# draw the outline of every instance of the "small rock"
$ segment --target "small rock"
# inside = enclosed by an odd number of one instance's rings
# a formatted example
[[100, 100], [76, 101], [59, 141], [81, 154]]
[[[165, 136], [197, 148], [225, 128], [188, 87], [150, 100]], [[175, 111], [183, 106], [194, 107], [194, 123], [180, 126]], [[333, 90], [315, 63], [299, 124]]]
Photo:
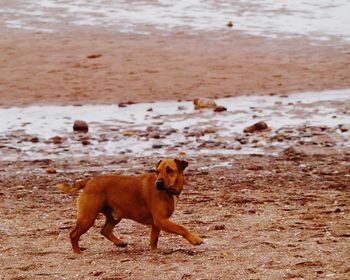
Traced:
[[186, 273], [184, 274], [179, 278], [182, 280], [191, 279], [194, 277], [190, 274]]
[[156, 126], [148, 126], [146, 129], [147, 132], [159, 131], [159, 128]]
[[153, 143], [152, 146], [153, 149], [159, 149], [163, 147], [164, 145], [161, 143]]
[[164, 130], [163, 133], [167, 136], [177, 132], [177, 130], [173, 128], [168, 128]]
[[73, 125], [73, 131], [88, 132], [88, 124], [84, 121], [80, 120], [76, 120]]
[[254, 148], [263, 148], [264, 146], [265, 145], [259, 142], [253, 145]]
[[217, 107], [217, 105], [213, 99], [207, 98], [195, 98], [193, 102], [194, 105], [196, 110], [201, 109], [213, 109]]
[[188, 137], [194, 137], [198, 138], [203, 136], [202, 132], [200, 131], [189, 131], [191, 132], [187, 132], [185, 136]]
[[219, 225], [215, 225], [213, 228], [213, 230], [225, 230], [226, 228], [227, 227], [223, 224]]
[[338, 126], [341, 131], [341, 132], [345, 132], [350, 130], [350, 124], [341, 124]]
[[48, 167], [46, 171], [48, 174], [56, 174], [57, 172], [55, 168], [53, 167]]
[[136, 103], [132, 101], [128, 101], [126, 102], [122, 102], [118, 104], [118, 107], [123, 108], [129, 106], [127, 105], [132, 105]]
[[232, 28], [234, 25], [232, 21], [229, 21], [226, 25], [228, 26], [226, 27]]
[[259, 121], [261, 122], [258, 122], [250, 126], [245, 128], [244, 131], [246, 133], [252, 133], [257, 131], [261, 131], [267, 129], [268, 127], [268, 125], [263, 121]]
[[150, 134], [149, 132], [149, 137], [154, 139], [158, 139], [161, 138], [160, 133], [156, 132], [151, 132]]
[[248, 143], [248, 139], [246, 138], [240, 138], [242, 139], [237, 139], [238, 142], [242, 145], [244, 145]]
[[217, 131], [217, 129], [213, 127], [210, 127], [206, 128], [202, 130], [201, 129], [201, 134], [203, 135], [216, 133]]
[[229, 252], [225, 251], [221, 253], [221, 257], [227, 257], [231, 254]]
[[101, 271], [93, 271], [88, 274], [94, 276], [99, 276], [103, 274], [103, 272]]
[[101, 54], [90, 54], [92, 55], [88, 55], [87, 58], [89, 59], [93, 59], [98, 58], [102, 56]]
[[50, 138], [50, 142], [57, 145], [62, 144], [63, 141], [62, 137], [58, 136], [53, 136], [55, 137]]
[[123, 136], [128, 137], [134, 136], [136, 134], [132, 131], [130, 130], [126, 130], [123, 132]]
[[275, 135], [272, 137], [273, 142], [274, 141], [277, 141], [282, 142], [285, 138], [286, 140], [286, 135], [283, 133], [279, 133]]
[[214, 112], [220, 112], [227, 111], [227, 108], [223, 106], [217, 106], [214, 110]]
[[24, 140], [34, 143], [38, 143], [39, 142], [39, 138], [36, 136], [29, 136]]
[[85, 139], [81, 141], [82, 145], [90, 145], [91, 143], [89, 140]]

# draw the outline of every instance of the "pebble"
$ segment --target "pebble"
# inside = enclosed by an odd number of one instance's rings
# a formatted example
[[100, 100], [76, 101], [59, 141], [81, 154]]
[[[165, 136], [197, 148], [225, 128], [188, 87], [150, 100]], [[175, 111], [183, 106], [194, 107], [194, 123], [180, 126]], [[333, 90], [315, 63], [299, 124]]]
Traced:
[[161, 143], [153, 143], [152, 146], [153, 149], [159, 149], [163, 147], [165, 145]]
[[281, 142], [285, 140], [286, 139], [286, 135], [283, 133], [279, 133], [275, 135], [272, 137], [273, 142], [274, 141], [276, 141]]
[[341, 132], [346, 132], [350, 130], [350, 124], [341, 124], [338, 126]]
[[91, 143], [89, 140], [85, 139], [81, 141], [82, 145], [90, 145]]
[[217, 132], [217, 129], [213, 127], [209, 127], [207, 128], [206, 128], [202, 130], [201, 131], [201, 132], [203, 135], [208, 134], [212, 134]]
[[46, 171], [48, 174], [56, 174], [57, 172], [55, 168], [53, 167], [48, 167]]
[[85, 121], [81, 120], [76, 120], [73, 125], [73, 131], [88, 132], [88, 125]]
[[49, 139], [51, 143], [58, 145], [58, 144], [62, 144], [63, 140], [63, 138], [59, 136], [55, 136]]
[[230, 21], [227, 23], [227, 27], [232, 28], [234, 25], [232, 21]]
[[34, 143], [38, 143], [39, 142], [39, 138], [36, 136], [29, 136], [24, 140], [26, 141]]
[[219, 224], [221, 225], [215, 225], [213, 226], [213, 230], [225, 230], [226, 228], [227, 227], [223, 224]]
[[183, 111], [187, 109], [185, 106], [178, 106], [178, 108], [177, 109], [181, 111]]
[[223, 106], [217, 106], [214, 110], [214, 112], [220, 112], [227, 111], [227, 108]]
[[148, 136], [151, 138], [156, 139], [157, 139], [161, 138], [160, 133], [156, 132], [151, 132], [151, 134], [150, 132]]
[[196, 110], [201, 109], [214, 109], [218, 106], [217, 105], [213, 99], [207, 98], [197, 98], [193, 100], [193, 103]]
[[167, 136], [177, 132], [177, 130], [173, 128], [169, 128], [167, 129], [166, 129], [162, 132]]
[[123, 136], [128, 137], [134, 136], [136, 134], [132, 131], [130, 130], [126, 130], [123, 132]]
[[88, 55], [87, 58], [89, 59], [93, 59], [98, 58], [102, 56], [102, 54], [90, 54], [92, 55]]
[[245, 128], [243, 131], [246, 133], [253, 133], [255, 132], [264, 130], [268, 128], [268, 126], [265, 121], [262, 121], [258, 122], [250, 126]]

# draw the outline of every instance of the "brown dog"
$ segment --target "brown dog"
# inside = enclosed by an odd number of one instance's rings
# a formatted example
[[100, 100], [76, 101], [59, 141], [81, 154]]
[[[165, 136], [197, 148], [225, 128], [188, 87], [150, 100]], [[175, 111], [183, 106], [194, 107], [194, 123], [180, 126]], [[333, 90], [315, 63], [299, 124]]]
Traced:
[[118, 247], [124, 247], [128, 244], [118, 238], [112, 233], [114, 226], [124, 218], [131, 219], [140, 223], [152, 226], [151, 232], [150, 245], [152, 249], [156, 249], [160, 230], [180, 235], [187, 239], [192, 245], [198, 245], [202, 243], [202, 240], [182, 226], [173, 223], [169, 220], [175, 209], [178, 198], [183, 188], [184, 182], [183, 170], [189, 165], [186, 161], [176, 159], [174, 160], [162, 160], [157, 164], [155, 173], [150, 172], [137, 176], [131, 176], [105, 175], [79, 181], [70, 186], [63, 184], [56, 186], [62, 191], [68, 193], [72, 193], [84, 188], [77, 201], [77, 220], [76, 225], [70, 233], [71, 244], [75, 253], [82, 253], [78, 243], [80, 236], [86, 232], [93, 225], [95, 220], [100, 212], [106, 216], [106, 221], [101, 233]]

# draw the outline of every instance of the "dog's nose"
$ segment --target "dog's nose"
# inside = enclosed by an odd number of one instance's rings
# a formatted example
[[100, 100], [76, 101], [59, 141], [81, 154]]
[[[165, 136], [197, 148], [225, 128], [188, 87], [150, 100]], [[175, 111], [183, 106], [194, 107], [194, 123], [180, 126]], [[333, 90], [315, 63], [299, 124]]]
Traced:
[[156, 182], [156, 186], [158, 190], [163, 190], [165, 188], [164, 181], [163, 179], [158, 179]]

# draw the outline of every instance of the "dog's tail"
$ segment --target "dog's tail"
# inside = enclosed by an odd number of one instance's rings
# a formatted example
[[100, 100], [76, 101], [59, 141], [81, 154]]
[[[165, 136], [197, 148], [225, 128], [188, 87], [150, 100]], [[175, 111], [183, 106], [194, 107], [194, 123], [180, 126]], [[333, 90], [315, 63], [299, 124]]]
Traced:
[[71, 185], [68, 185], [64, 183], [56, 184], [57, 188], [63, 192], [71, 194], [72, 193], [76, 192], [81, 189], [84, 188], [88, 181], [90, 181], [90, 178], [86, 178], [75, 182]]

